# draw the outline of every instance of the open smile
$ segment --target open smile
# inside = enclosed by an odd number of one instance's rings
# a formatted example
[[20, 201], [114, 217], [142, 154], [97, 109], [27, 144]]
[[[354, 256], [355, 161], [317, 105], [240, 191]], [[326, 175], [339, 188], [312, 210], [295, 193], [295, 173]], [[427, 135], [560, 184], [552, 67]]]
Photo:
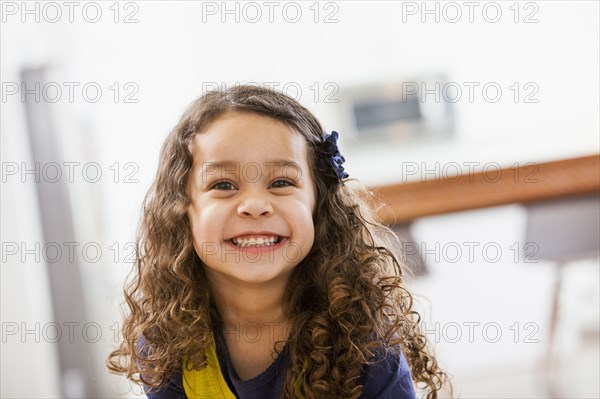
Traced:
[[271, 234], [250, 234], [246, 235], [241, 235], [225, 240], [228, 246], [238, 249], [273, 249], [281, 246], [289, 238], [287, 237]]

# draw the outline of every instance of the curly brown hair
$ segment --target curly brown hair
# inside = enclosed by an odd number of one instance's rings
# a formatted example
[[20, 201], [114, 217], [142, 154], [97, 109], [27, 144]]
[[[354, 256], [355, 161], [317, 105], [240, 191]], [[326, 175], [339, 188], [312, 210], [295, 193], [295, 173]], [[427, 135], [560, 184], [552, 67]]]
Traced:
[[[307, 109], [291, 98], [275, 91], [254, 86], [236, 86], [226, 90], [209, 92], [193, 102], [163, 144], [157, 175], [144, 201], [141, 224], [137, 236], [137, 258], [134, 276], [123, 291], [129, 311], [122, 328], [124, 340], [108, 357], [107, 366], [111, 372], [123, 374], [136, 384], [143, 383], [150, 387], [158, 387], [181, 368], [184, 355], [193, 369], [205, 368], [204, 348], [209, 343], [215, 314], [203, 265], [194, 248], [187, 212], [190, 201], [185, 190], [193, 160], [189, 145], [194, 136], [203, 132], [211, 122], [226, 112], [250, 112], [269, 117], [282, 122], [305, 137], [316, 194], [316, 204], [313, 216], [315, 239], [310, 252], [294, 269], [283, 302], [285, 314], [293, 321], [288, 341], [290, 361], [283, 390], [283, 398], [294, 398], [294, 382], [299, 378], [299, 390], [305, 398], [358, 398], [362, 392], [361, 371], [365, 365], [372, 363], [377, 349], [384, 347], [388, 350], [403, 351], [410, 366], [414, 382], [427, 392], [427, 398], [437, 398], [440, 390], [447, 385], [452, 392], [448, 375], [441, 370], [420, 327], [420, 316], [413, 308], [413, 297], [403, 285], [404, 271], [398, 238], [392, 231], [375, 220], [368, 193], [351, 188], [351, 181], [340, 182], [323, 154], [323, 130], [320, 123]], [[142, 336], [147, 342], [143, 356], [137, 344]], [[303, 367], [310, 371], [302, 374]]]

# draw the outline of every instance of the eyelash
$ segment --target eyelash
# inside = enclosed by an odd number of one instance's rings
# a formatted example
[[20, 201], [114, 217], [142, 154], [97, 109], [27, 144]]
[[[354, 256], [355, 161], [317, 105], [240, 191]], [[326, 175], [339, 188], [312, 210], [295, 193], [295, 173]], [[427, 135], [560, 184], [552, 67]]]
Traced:
[[[233, 187], [234, 187], [233, 183], [232, 183], [228, 181], [219, 181], [215, 183], [209, 188], [212, 190], [229, 191], [229, 189], [225, 189], [221, 188], [221, 189], [217, 188], [218, 185], [225, 184], [229, 185]], [[282, 187], [273, 187], [276, 188], [283, 188], [293, 186], [295, 186], [294, 182], [288, 179], [276, 179], [271, 185], [272, 187], [275, 183], [279, 182], [283, 182], [287, 183], [287, 185]]]

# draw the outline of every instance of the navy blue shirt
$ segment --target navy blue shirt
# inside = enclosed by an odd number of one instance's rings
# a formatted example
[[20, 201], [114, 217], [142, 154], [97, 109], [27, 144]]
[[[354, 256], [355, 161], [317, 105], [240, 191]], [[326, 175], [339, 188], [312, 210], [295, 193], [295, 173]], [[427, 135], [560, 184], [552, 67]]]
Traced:
[[[259, 375], [249, 380], [242, 381], [234, 370], [225, 343], [220, 339], [216, 339], [216, 348], [220, 365], [223, 375], [231, 391], [240, 399], [280, 399], [286, 372], [289, 364], [289, 357], [287, 345], [271, 365]], [[365, 399], [415, 399], [416, 395], [409, 366], [403, 354], [394, 354], [389, 352], [376, 359], [374, 364], [366, 367], [366, 372], [364, 377], [363, 392], [360, 398]], [[146, 394], [149, 399], [186, 399], [181, 372], [176, 372], [161, 389], [149, 391], [146, 387]]]

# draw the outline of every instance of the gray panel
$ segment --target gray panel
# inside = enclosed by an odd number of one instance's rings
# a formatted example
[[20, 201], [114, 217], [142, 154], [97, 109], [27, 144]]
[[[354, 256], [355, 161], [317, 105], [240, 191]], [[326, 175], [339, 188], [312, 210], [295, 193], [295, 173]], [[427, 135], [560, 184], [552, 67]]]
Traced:
[[591, 195], [587, 196], [573, 197], [535, 203], [526, 205], [528, 212], [528, 218], [526, 240], [535, 244], [528, 247], [528, 254], [533, 258], [550, 260], [567, 261], [598, 257], [600, 252], [600, 195]]
[[401, 243], [403, 252], [403, 260], [405, 264], [415, 276], [419, 276], [426, 275], [428, 272], [426, 265], [422, 258], [422, 254], [420, 252], [421, 243], [416, 242], [410, 232], [410, 223], [404, 224], [397, 224], [390, 227], [398, 237]]
[[[63, 333], [61, 339], [57, 342], [60, 367], [62, 396], [68, 398], [97, 397], [92, 385], [93, 373], [90, 343], [85, 341], [81, 334], [74, 334], [72, 340], [68, 337], [69, 323], [80, 323], [78, 333], [86, 321], [86, 316], [78, 258], [71, 261], [67, 256], [63, 256], [56, 262], [47, 264], [55, 322], [61, 326]], [[66, 179], [60, 179], [56, 182], [49, 182], [42, 178], [36, 185], [38, 195], [43, 237], [42, 247], [47, 243], [55, 243], [62, 245], [76, 241]], [[25, 102], [26, 115], [33, 162], [39, 163], [40, 169], [49, 162], [56, 162], [62, 164], [57, 144], [58, 138], [53, 128], [49, 106], [43, 99], [38, 101], [34, 95], [26, 95]], [[34, 88], [37, 81], [42, 87], [44, 84], [44, 69], [29, 69], [22, 72], [22, 80], [27, 88]]]

